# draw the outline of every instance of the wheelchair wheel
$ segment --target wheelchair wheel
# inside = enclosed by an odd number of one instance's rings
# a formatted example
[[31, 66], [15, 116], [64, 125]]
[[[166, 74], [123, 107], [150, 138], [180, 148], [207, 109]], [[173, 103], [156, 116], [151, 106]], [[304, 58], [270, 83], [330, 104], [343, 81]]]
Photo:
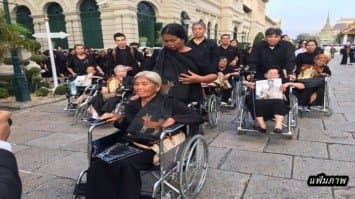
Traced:
[[202, 188], [204, 184], [206, 178], [208, 166], [208, 148], [207, 143], [201, 135], [196, 135], [185, 141], [180, 158], [180, 162], [178, 176], [178, 180], [181, 197], [185, 199], [190, 198], [195, 198]]
[[207, 106], [208, 110], [207, 115], [208, 113], [208, 121], [209, 125], [213, 128], [217, 126], [219, 120], [220, 114], [220, 105], [219, 101], [215, 95], [211, 95], [208, 100], [208, 104]]
[[84, 117], [87, 116], [87, 112], [89, 105], [87, 102], [83, 102], [85, 103], [80, 104], [76, 110], [74, 116], [74, 120], [75, 124], [77, 122]]
[[80, 174], [75, 185], [74, 192], [73, 190], [73, 195], [72, 199], [85, 199], [87, 194], [87, 179], [88, 169], [84, 169]]

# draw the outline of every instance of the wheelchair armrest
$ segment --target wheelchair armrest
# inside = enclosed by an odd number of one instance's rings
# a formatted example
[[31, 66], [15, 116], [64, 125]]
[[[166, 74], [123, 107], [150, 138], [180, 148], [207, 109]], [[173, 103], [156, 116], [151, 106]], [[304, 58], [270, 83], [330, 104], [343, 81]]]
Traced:
[[110, 122], [104, 120], [102, 121], [97, 122], [93, 123], [90, 123], [91, 125], [88, 131], [89, 134], [92, 134], [93, 130], [97, 127], [102, 126]]
[[163, 140], [166, 136], [167, 135], [177, 131], [178, 130], [185, 126], [185, 124], [178, 123], [174, 123], [176, 124], [173, 124], [170, 126], [164, 129], [160, 135], [160, 140]]

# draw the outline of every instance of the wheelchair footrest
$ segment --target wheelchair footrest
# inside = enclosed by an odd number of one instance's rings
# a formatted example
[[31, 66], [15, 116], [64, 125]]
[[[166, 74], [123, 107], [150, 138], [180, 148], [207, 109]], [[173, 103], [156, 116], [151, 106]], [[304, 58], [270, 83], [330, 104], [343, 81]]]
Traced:
[[88, 186], [87, 188], [87, 183], [78, 183], [80, 184], [76, 184], [74, 190], [73, 195], [78, 196], [86, 196], [87, 194]]

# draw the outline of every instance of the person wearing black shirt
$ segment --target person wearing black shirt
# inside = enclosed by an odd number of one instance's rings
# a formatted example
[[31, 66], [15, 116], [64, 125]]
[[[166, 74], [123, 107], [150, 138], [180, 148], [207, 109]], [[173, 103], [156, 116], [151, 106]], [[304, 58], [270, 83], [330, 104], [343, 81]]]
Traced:
[[[234, 76], [238, 76], [239, 74], [239, 72], [238, 71], [234, 71], [236, 70], [230, 66], [227, 65], [227, 58], [225, 57], [221, 57], [218, 64], [218, 76], [223, 78], [219, 81], [223, 81], [223, 83], [221, 84], [225, 85], [224, 81], [228, 81], [228, 83], [230, 87], [224, 86], [222, 93], [222, 102], [228, 103], [229, 98], [231, 98], [232, 86], [231, 88], [232, 82], [232, 77]], [[220, 75], [221, 72], [224, 75]]]
[[163, 80], [163, 88], [167, 93], [170, 96], [186, 103], [187, 104], [193, 102], [201, 102], [203, 99], [201, 83], [209, 83], [213, 81], [217, 78], [217, 67], [210, 65], [203, 66], [198, 64], [198, 60], [196, 59], [199, 55], [196, 49], [188, 47], [185, 43], [187, 39], [187, 35], [185, 29], [179, 24], [167, 24], [162, 30], [161, 35], [163, 39], [165, 47], [161, 51], [158, 56], [153, 71], [158, 72], [161, 76]]
[[293, 73], [295, 62], [294, 48], [290, 42], [281, 41], [281, 37], [282, 31], [278, 28], [268, 28], [265, 33], [266, 36], [264, 41], [260, 41], [253, 46], [249, 61], [250, 70], [256, 71], [256, 79], [264, 79], [264, 75], [269, 68], [277, 66], [280, 67], [280, 73], [281, 75], [284, 68], [289, 76]]
[[296, 66], [297, 66], [296, 70], [296, 74], [297, 76], [300, 72], [303, 65], [312, 65], [314, 64], [314, 60], [317, 55], [321, 53], [321, 52], [317, 47], [317, 42], [314, 40], [307, 40], [305, 48], [306, 48], [306, 52], [298, 54], [295, 60]]
[[206, 27], [205, 23], [201, 20], [192, 24], [192, 32], [194, 36], [187, 44], [190, 48], [196, 49], [197, 54], [198, 54], [196, 58], [197, 63], [195, 63], [199, 66], [204, 67], [216, 67], [217, 69], [219, 57], [219, 52], [217, 44], [213, 40], [205, 38]]
[[239, 66], [239, 62], [238, 64], [239, 58], [239, 52], [237, 48], [235, 47], [233, 47], [229, 44], [231, 43], [230, 36], [229, 34], [222, 34], [221, 37], [221, 44], [219, 47], [219, 55], [222, 57], [227, 57], [228, 61], [228, 65], [235, 67]]
[[132, 47], [127, 46], [126, 37], [123, 33], [115, 33], [113, 37], [115, 42], [117, 46], [113, 51], [113, 56], [115, 65], [122, 65], [126, 66], [131, 67], [131, 70], [128, 72], [128, 76], [133, 76], [139, 72], [140, 70], [138, 62], [138, 60], [144, 60], [142, 54], [138, 53], [137, 49]]
[[100, 67], [101, 66], [98, 66], [93, 56], [85, 53], [84, 50], [84, 46], [80, 44], [78, 44], [74, 46], [75, 55], [71, 56], [69, 60], [68, 59], [67, 69], [70, 73], [72, 76], [81, 75], [86, 75], [87, 73], [86, 71], [88, 66], [94, 66], [98, 72], [102, 75], [104, 75], [104, 73]]

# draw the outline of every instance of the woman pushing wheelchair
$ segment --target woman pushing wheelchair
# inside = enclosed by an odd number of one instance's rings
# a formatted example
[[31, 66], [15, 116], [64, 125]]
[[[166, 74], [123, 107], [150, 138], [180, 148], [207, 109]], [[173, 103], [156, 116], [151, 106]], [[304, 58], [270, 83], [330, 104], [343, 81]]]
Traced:
[[140, 175], [140, 170], [147, 170], [153, 167], [153, 161], [155, 153], [151, 148], [150, 142], [141, 142], [150, 135], [150, 139], [156, 138], [156, 141], [159, 141], [159, 136], [152, 136], [159, 134], [160, 130], [170, 126], [175, 123], [192, 124], [198, 124], [203, 122], [202, 117], [197, 113], [189, 109], [181, 102], [160, 94], [162, 82], [161, 78], [157, 73], [149, 71], [142, 71], [135, 76], [134, 81], [134, 92], [139, 98], [131, 101], [125, 106], [125, 115], [118, 115], [111, 113], [106, 113], [100, 117], [101, 120], [112, 121], [122, 134], [125, 140], [130, 140], [130, 145], [143, 151], [137, 154], [110, 164], [108, 164], [100, 159], [95, 159], [91, 161], [88, 176], [88, 199], [103, 198], [108, 199], [112, 198], [137, 199], [140, 197], [141, 182]]

